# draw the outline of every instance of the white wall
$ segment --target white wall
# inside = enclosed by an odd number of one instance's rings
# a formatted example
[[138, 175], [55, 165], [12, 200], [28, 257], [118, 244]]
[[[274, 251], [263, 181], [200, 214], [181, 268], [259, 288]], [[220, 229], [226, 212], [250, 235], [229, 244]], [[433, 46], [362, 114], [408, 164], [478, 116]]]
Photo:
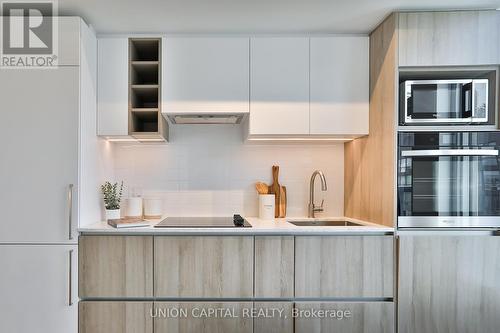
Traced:
[[148, 144], [114, 143], [113, 160], [115, 181], [124, 180], [126, 187], [125, 195], [130, 195], [134, 192], [141, 194], [145, 197], [162, 197], [164, 213], [171, 216], [199, 216], [208, 215], [223, 216], [238, 213], [250, 216], [258, 216], [257, 195], [254, 185], [257, 180], [271, 183], [271, 167], [274, 163], [280, 166], [280, 183], [288, 188], [288, 216], [306, 216], [309, 197], [309, 180], [313, 170], [320, 169], [325, 173], [328, 185], [328, 192], [321, 192], [318, 178], [316, 186], [316, 202], [320, 203], [325, 198], [325, 216], [343, 216], [343, 144], [325, 145], [265, 145], [245, 144], [242, 139], [242, 126], [222, 125], [175, 125], [170, 128], [170, 143], [163, 145]]
[[96, 136], [97, 132], [97, 111], [96, 107], [97, 91], [97, 42], [93, 33], [90, 29], [82, 24], [82, 47], [80, 71], [80, 129], [79, 138], [80, 142], [79, 161], [79, 226], [83, 226], [91, 224], [104, 218], [104, 206], [100, 189], [100, 185], [107, 180], [113, 180], [112, 167], [113, 157], [111, 153], [112, 148], [112, 144]]

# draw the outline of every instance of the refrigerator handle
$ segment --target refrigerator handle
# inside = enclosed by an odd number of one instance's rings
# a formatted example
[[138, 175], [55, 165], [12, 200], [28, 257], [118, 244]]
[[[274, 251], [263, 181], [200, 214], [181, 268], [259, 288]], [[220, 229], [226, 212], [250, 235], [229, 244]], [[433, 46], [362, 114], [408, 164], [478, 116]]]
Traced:
[[73, 294], [72, 296], [73, 282], [72, 270], [73, 262], [73, 249], [70, 249], [69, 252], [69, 274], [68, 279], [69, 277], [68, 284], [68, 306], [72, 306], [73, 304]]
[[72, 225], [73, 205], [73, 189], [74, 185], [73, 184], [69, 184], [68, 191], [68, 215], [69, 231], [68, 236], [69, 240], [72, 240], [73, 238], [72, 229]]

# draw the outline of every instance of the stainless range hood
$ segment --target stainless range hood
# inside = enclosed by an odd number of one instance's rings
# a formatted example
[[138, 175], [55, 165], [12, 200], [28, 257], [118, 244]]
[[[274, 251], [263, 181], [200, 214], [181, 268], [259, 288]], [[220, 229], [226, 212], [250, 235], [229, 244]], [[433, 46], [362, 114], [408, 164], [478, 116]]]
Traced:
[[241, 114], [168, 114], [167, 116], [172, 124], [240, 124], [246, 114]]

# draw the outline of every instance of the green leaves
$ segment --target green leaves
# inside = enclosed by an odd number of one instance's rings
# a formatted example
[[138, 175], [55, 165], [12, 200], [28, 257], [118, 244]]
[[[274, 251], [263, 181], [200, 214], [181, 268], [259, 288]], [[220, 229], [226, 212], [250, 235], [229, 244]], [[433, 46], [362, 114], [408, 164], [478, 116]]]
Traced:
[[105, 208], [109, 210], [120, 209], [120, 204], [123, 191], [123, 180], [118, 190], [118, 183], [111, 184], [110, 182], [105, 182], [101, 187], [102, 192], [105, 205]]

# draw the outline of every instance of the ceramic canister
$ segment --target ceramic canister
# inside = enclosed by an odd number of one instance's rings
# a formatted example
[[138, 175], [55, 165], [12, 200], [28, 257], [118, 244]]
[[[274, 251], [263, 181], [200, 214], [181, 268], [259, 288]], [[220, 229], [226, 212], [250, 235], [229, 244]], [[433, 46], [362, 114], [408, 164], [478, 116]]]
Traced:
[[267, 220], [274, 219], [275, 215], [275, 195], [273, 194], [262, 194], [260, 195], [259, 196], [259, 218], [262, 219]]
[[143, 215], [143, 199], [140, 197], [132, 197], [127, 199], [126, 206], [126, 217], [142, 217]]
[[144, 218], [149, 219], [158, 219], [162, 217], [162, 200], [159, 198], [145, 198], [144, 201]]

